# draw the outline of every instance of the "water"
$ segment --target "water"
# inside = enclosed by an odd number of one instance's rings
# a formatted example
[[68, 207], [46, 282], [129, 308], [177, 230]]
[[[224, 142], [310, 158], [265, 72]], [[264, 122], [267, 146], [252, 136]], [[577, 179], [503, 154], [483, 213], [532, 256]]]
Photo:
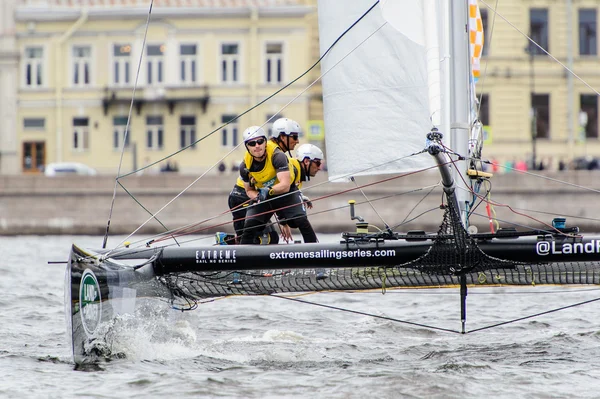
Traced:
[[[124, 318], [115, 327], [110, 338], [114, 348], [126, 356], [103, 365], [98, 369], [74, 370], [66, 340], [63, 304], [64, 265], [47, 265], [48, 261], [65, 261], [72, 242], [93, 247], [101, 246], [101, 237], [0, 237], [0, 354], [0, 398], [146, 398], [179, 397], [210, 398], [460, 398], [465, 397], [526, 398], [598, 398], [600, 386], [600, 301], [484, 331], [462, 335], [270, 297], [234, 297], [203, 304], [195, 311], [182, 313], [165, 309], [162, 303], [152, 302], [147, 305], [145, 319]], [[301, 300], [455, 330], [460, 330], [459, 295], [456, 289], [439, 290], [408, 290], [354, 294], [326, 293], [303, 296]], [[522, 288], [470, 289], [468, 299], [468, 330], [599, 297], [600, 291], [593, 287], [528, 287]]]

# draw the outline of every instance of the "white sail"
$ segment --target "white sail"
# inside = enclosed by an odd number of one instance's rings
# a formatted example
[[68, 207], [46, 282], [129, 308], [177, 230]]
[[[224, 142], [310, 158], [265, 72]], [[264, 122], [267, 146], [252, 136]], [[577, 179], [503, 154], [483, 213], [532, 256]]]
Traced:
[[[322, 61], [324, 106], [328, 169], [330, 180], [359, 175], [403, 172], [422, 168], [433, 164], [431, 157], [424, 155], [401, 159], [407, 155], [420, 151], [425, 147], [425, 137], [433, 125], [439, 125], [439, 68], [434, 79], [428, 79], [428, 58], [439, 64], [439, 50], [437, 55], [428, 54], [428, 47], [435, 46], [436, 32], [427, 39], [424, 26], [431, 23], [423, 20], [437, 14], [423, 15], [424, 3], [418, 1], [388, 0], [382, 6], [378, 5], [340, 40]], [[318, 0], [320, 46], [322, 54], [373, 4], [373, 0]], [[438, 89], [430, 90], [428, 80], [435, 83]], [[432, 103], [438, 103], [430, 109], [430, 96]]]

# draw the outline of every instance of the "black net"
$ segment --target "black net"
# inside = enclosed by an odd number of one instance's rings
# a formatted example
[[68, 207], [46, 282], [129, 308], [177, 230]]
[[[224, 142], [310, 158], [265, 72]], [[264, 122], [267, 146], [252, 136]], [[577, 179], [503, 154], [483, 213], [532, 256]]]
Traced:
[[[438, 273], [431, 274], [422, 272], [414, 268], [398, 267], [357, 267], [328, 269], [324, 275], [317, 269], [269, 270], [260, 270], [244, 272], [190, 273], [165, 275], [158, 278], [172, 293], [175, 302], [187, 304], [201, 299], [232, 295], [262, 295], [297, 292], [384, 289], [397, 287], [428, 288], [454, 287], [460, 285], [460, 276], [453, 273], [445, 275]], [[488, 286], [495, 285], [600, 284], [600, 267], [596, 264], [590, 263], [557, 263], [538, 265], [516, 265], [511, 268], [493, 268], [486, 270], [465, 272], [466, 283], [470, 285]]]
[[489, 256], [482, 251], [475, 241], [467, 232], [463, 226], [458, 213], [453, 206], [447, 206], [444, 215], [437, 237], [427, 253], [415, 260], [400, 266], [408, 268], [414, 268], [424, 273], [442, 275], [459, 275], [493, 269], [513, 269], [518, 263]]
[[396, 266], [313, 269], [283, 269], [267, 270], [171, 273], [158, 277], [159, 281], [167, 287], [172, 294], [172, 302], [183, 309], [193, 307], [198, 300], [229, 295], [265, 295], [283, 293], [325, 291], [351, 291], [405, 287], [439, 288], [459, 286], [461, 277], [465, 278], [466, 284], [483, 286], [498, 285], [590, 284], [600, 284], [600, 265], [592, 262], [531, 264], [519, 263], [488, 256], [479, 247], [476, 242], [464, 229], [452, 207], [448, 207], [434, 243], [424, 255], [413, 261]]

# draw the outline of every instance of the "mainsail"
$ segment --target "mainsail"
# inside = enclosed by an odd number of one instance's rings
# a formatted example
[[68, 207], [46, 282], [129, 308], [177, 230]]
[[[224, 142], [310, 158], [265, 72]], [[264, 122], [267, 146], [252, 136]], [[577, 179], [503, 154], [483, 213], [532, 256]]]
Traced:
[[[417, 19], [406, 18], [399, 21], [395, 18], [414, 14], [410, 12], [422, 8], [407, 1], [394, 4], [386, 2], [383, 9], [379, 4], [341, 38], [322, 61], [324, 111], [329, 179], [334, 180], [351, 176], [401, 172], [433, 165], [432, 160], [427, 155], [404, 158], [423, 149], [425, 144], [425, 135], [432, 127], [431, 112], [429, 108], [427, 50], [425, 43], [423, 24]], [[321, 54], [323, 53], [373, 4], [372, 0], [343, 1], [339, 0], [321, 0], [318, 4]], [[405, 27], [402, 32], [395, 29], [399, 24]], [[409, 14], [403, 13], [402, 6], [409, 8]]]

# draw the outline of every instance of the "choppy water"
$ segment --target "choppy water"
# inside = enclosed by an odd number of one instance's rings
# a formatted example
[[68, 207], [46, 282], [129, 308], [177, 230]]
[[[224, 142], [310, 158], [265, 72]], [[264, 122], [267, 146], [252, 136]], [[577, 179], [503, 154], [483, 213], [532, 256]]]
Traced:
[[[180, 397], [211, 398], [475, 398], [484, 397], [507, 398], [600, 398], [600, 301], [500, 327], [466, 335], [428, 329], [385, 319], [304, 304], [273, 297], [238, 297], [224, 299], [201, 305], [196, 311], [182, 313], [170, 310], [157, 301], [148, 304], [145, 319], [126, 318], [120, 321], [109, 338], [114, 348], [127, 356], [104, 365], [98, 370], [74, 370], [66, 338], [63, 304], [64, 265], [47, 265], [48, 261], [66, 260], [71, 242], [98, 248], [102, 237], [0, 237], [0, 398], [147, 398]], [[459, 291], [448, 290], [408, 290], [354, 294], [326, 293], [304, 296], [301, 300], [454, 330], [460, 330]], [[468, 330], [600, 297], [600, 290], [593, 287], [532, 287], [528, 288], [470, 289], [468, 299]]]

